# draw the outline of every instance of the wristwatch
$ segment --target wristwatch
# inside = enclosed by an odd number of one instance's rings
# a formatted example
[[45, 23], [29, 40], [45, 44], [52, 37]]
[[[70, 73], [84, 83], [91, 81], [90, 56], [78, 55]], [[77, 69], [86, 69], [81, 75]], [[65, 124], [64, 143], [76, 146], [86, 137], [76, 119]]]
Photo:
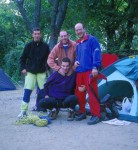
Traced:
[[93, 69], [98, 69], [95, 67], [93, 67]]

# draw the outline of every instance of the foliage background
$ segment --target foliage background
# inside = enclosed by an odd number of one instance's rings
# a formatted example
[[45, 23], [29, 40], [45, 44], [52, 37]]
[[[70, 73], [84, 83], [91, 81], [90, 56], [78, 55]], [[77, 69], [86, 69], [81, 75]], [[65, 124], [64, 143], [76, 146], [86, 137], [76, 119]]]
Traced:
[[[138, 50], [138, 0], [73, 0], [12, 0], [1, 0], [0, 3], [0, 67], [4, 69], [6, 73], [7, 73], [11, 76], [13, 80], [17, 81], [21, 80], [21, 77], [19, 67], [19, 59], [25, 45], [28, 41], [32, 40], [31, 35], [31, 30], [35, 25], [40, 26], [43, 32], [43, 36], [44, 40], [48, 43], [51, 49], [58, 41], [58, 34], [61, 29], [68, 30], [71, 40], [76, 40], [77, 38], [74, 31], [74, 25], [79, 22], [82, 22], [86, 27], [87, 32], [97, 37], [99, 41], [104, 52], [114, 53], [125, 56], [133, 54], [137, 54]], [[23, 17], [23, 12], [25, 15], [28, 20]]]

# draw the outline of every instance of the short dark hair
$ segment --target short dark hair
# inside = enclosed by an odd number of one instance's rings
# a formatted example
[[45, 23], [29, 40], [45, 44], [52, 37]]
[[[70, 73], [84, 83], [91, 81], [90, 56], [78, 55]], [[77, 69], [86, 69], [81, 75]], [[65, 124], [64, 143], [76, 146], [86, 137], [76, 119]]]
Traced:
[[40, 31], [41, 33], [41, 29], [39, 27], [35, 27], [34, 29], [33, 27], [32, 33], [35, 31]]
[[66, 57], [62, 59], [62, 62], [69, 62], [67, 63], [71, 64], [71, 60], [67, 57]]

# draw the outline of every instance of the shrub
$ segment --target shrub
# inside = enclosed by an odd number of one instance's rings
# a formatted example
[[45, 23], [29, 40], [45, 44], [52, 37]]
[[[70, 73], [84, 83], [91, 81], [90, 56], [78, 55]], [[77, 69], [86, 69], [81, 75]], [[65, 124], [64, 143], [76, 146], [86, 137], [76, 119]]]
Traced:
[[16, 45], [15, 49], [11, 48], [10, 52], [5, 55], [4, 60], [5, 64], [4, 66], [5, 70], [13, 80], [18, 81], [21, 79], [20, 71], [19, 60], [20, 57], [24, 46], [24, 43], [20, 41], [17, 42], [17, 47]]

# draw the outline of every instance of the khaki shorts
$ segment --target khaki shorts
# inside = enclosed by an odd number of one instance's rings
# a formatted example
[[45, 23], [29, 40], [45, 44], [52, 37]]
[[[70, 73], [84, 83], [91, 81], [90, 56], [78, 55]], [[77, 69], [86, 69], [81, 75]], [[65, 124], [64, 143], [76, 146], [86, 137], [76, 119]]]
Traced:
[[27, 75], [25, 77], [25, 82], [24, 89], [26, 89], [33, 90], [36, 86], [36, 84], [39, 88], [40, 89], [44, 89], [44, 85], [46, 81], [46, 73], [41, 73], [33, 74], [29, 72], [27, 72]]

